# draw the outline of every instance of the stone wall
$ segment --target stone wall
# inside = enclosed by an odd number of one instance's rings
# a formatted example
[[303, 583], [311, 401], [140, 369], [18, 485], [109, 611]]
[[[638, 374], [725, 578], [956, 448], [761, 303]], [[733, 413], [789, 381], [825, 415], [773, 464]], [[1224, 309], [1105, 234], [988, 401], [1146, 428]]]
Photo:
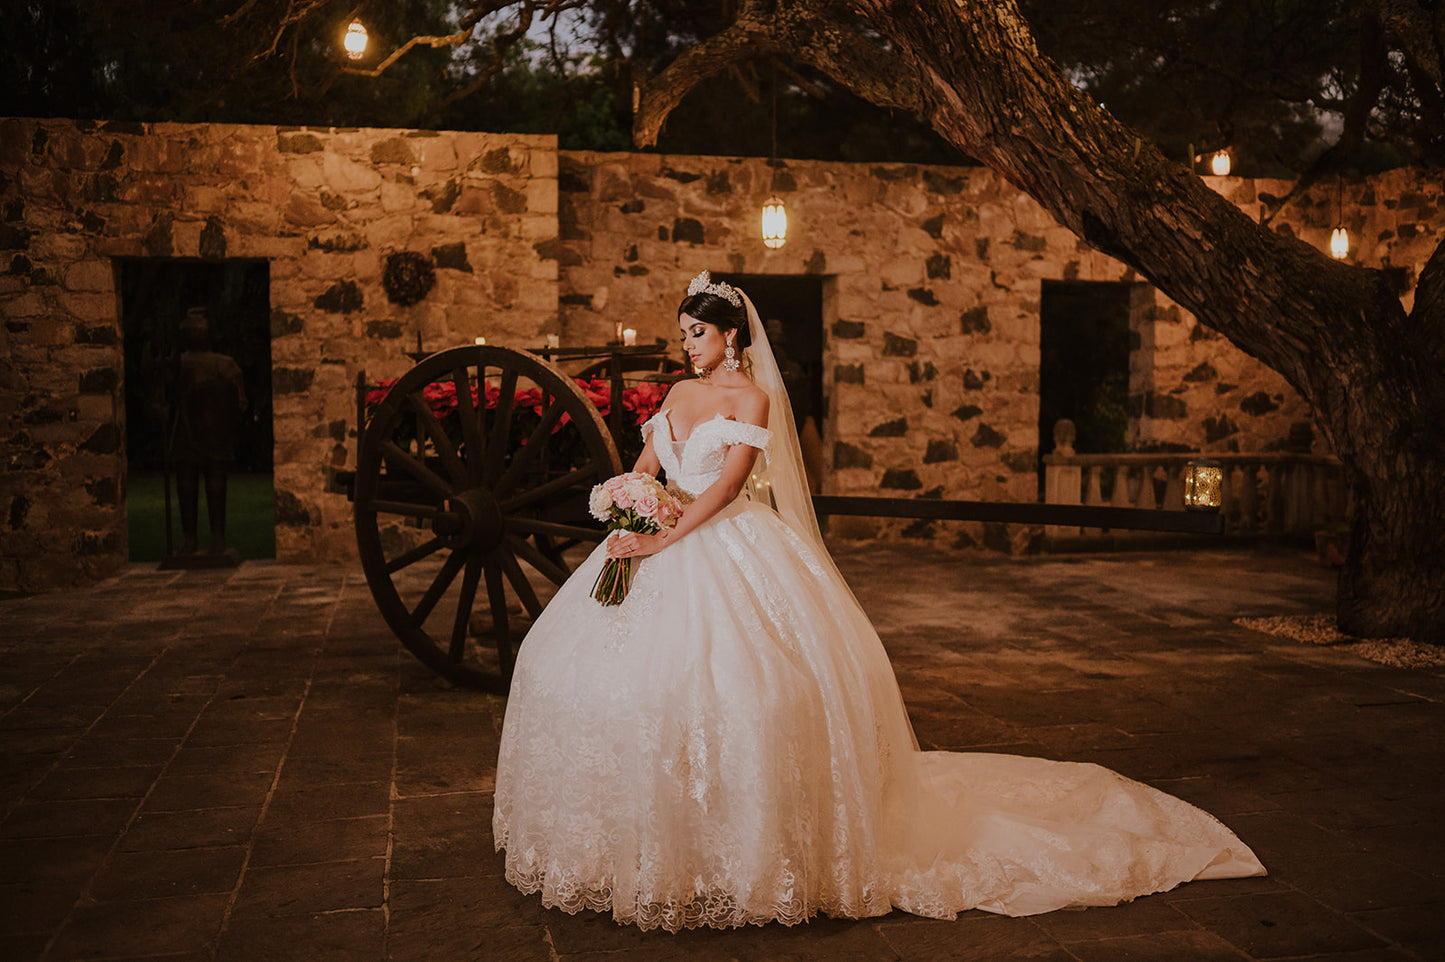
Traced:
[[[825, 276], [826, 448], [830, 461], [826, 490], [831, 493], [1028, 500], [1035, 498], [1039, 280], [1063, 271], [1042, 252], [1067, 249], [1079, 276], [1118, 277], [1115, 262], [1078, 248], [1074, 237], [988, 170], [789, 161], [776, 177], [762, 161], [712, 157], [568, 153], [560, 166], [563, 320], [568, 337], [604, 337], [619, 316], [646, 337], [676, 337], [675, 310], [687, 278], [700, 268], [746, 273]], [[757, 237], [759, 210], [770, 189], [778, 191], [788, 205], [791, 238], [781, 250], [767, 250]], [[835, 532], [861, 536], [902, 526], [858, 519], [834, 525]], [[932, 538], [934, 525], [910, 525], [909, 534]]]
[[[1136, 364], [1132, 414], [1137, 442], [1142, 447], [1245, 452], [1278, 451], [1329, 453], [1315, 430], [1309, 408], [1280, 375], [1248, 357], [1151, 288], [1154, 305]], [[1412, 306], [1416, 278], [1445, 234], [1444, 179], [1439, 171], [1403, 169], [1383, 173], [1362, 182], [1317, 185], [1295, 200], [1271, 221], [1277, 230], [1328, 252], [1330, 233], [1342, 218], [1352, 240], [1349, 262], [1387, 271], [1407, 310]], [[1265, 200], [1285, 197], [1293, 185], [1287, 181], [1207, 177], [1205, 181], [1255, 219], [1265, 216]]]
[[[646, 338], [675, 336], [673, 316], [685, 279], [700, 268], [762, 274], [815, 274], [825, 276], [828, 493], [1032, 501], [1036, 496], [1041, 289], [1044, 280], [1141, 282], [1129, 267], [1089, 248], [1030, 199], [987, 169], [787, 161], [777, 179], [762, 161], [715, 157], [566, 153], [560, 166], [562, 320], [569, 339], [607, 338], [619, 318]], [[1249, 451], [1310, 450], [1317, 445], [1307, 405], [1280, 376], [1239, 351], [1150, 286], [1140, 282], [1131, 304], [1130, 444], [1133, 448]], [[1355, 259], [1368, 265], [1403, 268], [1410, 288], [1445, 225], [1439, 206], [1440, 188], [1429, 172], [1396, 171], [1346, 190], [1347, 227], [1367, 241]], [[1007, 550], [1023, 548], [1030, 534], [1021, 528], [837, 519], [833, 532], [861, 536], [890, 533]], [[1276, 219], [1277, 227], [1324, 248], [1338, 201], [1331, 187], [1301, 197]], [[790, 213], [790, 240], [782, 250], [770, 251], [758, 241], [757, 214], [770, 191], [782, 195]], [[1210, 184], [1254, 216], [1263, 193], [1285, 194], [1289, 184], [1211, 177]]]
[[[0, 588], [35, 590], [103, 574], [125, 560], [123, 371], [114, 257], [266, 258], [270, 263], [278, 556], [290, 560], [341, 559], [355, 552], [346, 498], [326, 491], [327, 466], [345, 464], [355, 428], [354, 380], [361, 370], [372, 380], [404, 372], [419, 332], [429, 350], [486, 335], [497, 340], [534, 343], [557, 326], [555, 137], [384, 130], [327, 130], [223, 125], [115, 124], [9, 119], [0, 122], [0, 311], [4, 315], [0, 408], [6, 470], [0, 483]], [[390, 303], [380, 283], [384, 256], [400, 249], [422, 252], [436, 264], [436, 286], [425, 300], [408, 308]]]
[[[1139, 282], [1130, 269], [1084, 245], [1020, 192], [986, 169], [788, 161], [775, 172], [762, 159], [558, 152], [552, 137], [393, 130], [327, 130], [225, 125], [135, 125], [0, 119], [0, 429], [6, 466], [0, 480], [0, 588], [31, 590], [102, 575], [125, 560], [123, 386], [115, 257], [264, 258], [270, 262], [279, 557], [289, 560], [348, 559], [355, 553], [348, 503], [326, 489], [327, 468], [352, 466], [357, 373], [372, 381], [404, 372], [419, 332], [429, 351], [486, 335], [491, 342], [533, 347], [551, 332], [574, 344], [607, 341], [620, 320], [647, 338], [676, 338], [674, 312], [688, 278], [699, 269], [822, 277], [824, 290], [827, 492], [1022, 501], [1035, 499], [1041, 291], [1044, 280]], [[1306, 406], [1278, 375], [1248, 358], [1142, 282], [1133, 296], [1130, 441], [1134, 446], [1252, 451], [1309, 449], [1315, 441]], [[1323, 248], [1340, 204], [1357, 243], [1355, 262], [1390, 269], [1408, 305], [1415, 279], [1445, 228], [1438, 175], [1397, 170], [1354, 185], [1317, 187], [1276, 219], [1277, 226]], [[1030, 532], [1020, 528], [836, 519], [835, 534], [896, 535], [1011, 551], [1026, 548]], [[436, 265], [437, 288], [411, 308], [390, 303], [380, 283], [384, 256], [399, 249], [421, 252]], [[775, 190], [787, 201], [791, 225], [787, 246], [771, 252], [758, 239], [759, 206]], [[1288, 184], [1224, 178], [1209, 183], [1254, 216], [1264, 194], [1284, 195]]]

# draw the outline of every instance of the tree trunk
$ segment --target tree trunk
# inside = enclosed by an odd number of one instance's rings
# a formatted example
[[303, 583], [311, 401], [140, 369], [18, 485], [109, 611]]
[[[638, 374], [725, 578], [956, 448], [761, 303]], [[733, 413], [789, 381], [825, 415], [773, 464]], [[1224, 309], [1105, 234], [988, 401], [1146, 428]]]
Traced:
[[1013, 0], [968, 0], [920, 4], [910, 0], [852, 0], [852, 11], [866, 20], [882, 43], [872, 42], [853, 24], [836, 21], [824, 0], [794, 0], [773, 5], [750, 0], [732, 28], [689, 51], [645, 87], [633, 131], [639, 144], [652, 143], [664, 117], [698, 81], [732, 63], [769, 53], [796, 56], [875, 103], [909, 110], [928, 120], [944, 138], [1006, 177], [1092, 246], [1134, 268], [1197, 318], [1285, 377], [1314, 408], [1318, 423], [1346, 467], [1355, 503], [1355, 528], [1340, 585], [1339, 616], [1343, 631], [1370, 636], [1406, 635], [1440, 642], [1445, 616], [1445, 500], [1435, 489], [1445, 477], [1445, 246], [1438, 250], [1418, 281], [1414, 313], [1408, 314], [1377, 272], [1335, 262], [1305, 243], [1261, 227], [1178, 163], [1170, 162], [1063, 77], [1038, 52]]
[[1341, 632], [1362, 637], [1408, 637], [1421, 642], [1445, 644], [1445, 500], [1440, 484], [1445, 477], [1445, 462], [1436, 455], [1430, 464], [1406, 450], [1391, 457], [1389, 449], [1382, 445], [1364, 458], [1353, 459], [1346, 467], [1351, 476], [1353, 518], [1346, 560], [1338, 578], [1337, 619]]

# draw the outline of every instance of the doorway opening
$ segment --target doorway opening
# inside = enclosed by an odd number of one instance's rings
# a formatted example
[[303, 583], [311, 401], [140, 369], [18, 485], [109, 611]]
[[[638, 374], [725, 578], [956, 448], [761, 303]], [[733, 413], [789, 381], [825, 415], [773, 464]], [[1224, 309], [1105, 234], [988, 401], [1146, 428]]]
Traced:
[[[180, 501], [186, 486], [197, 492], [200, 552], [212, 549], [209, 496], [223, 492], [225, 544], [246, 559], [275, 558], [269, 263], [260, 259], [199, 260], [156, 258], [119, 258], [121, 320], [125, 365], [127, 444], [126, 505], [131, 561], [164, 561], [168, 545], [175, 554], [189, 537]], [[183, 398], [194, 395], [195, 363], [204, 352], [208, 371], [220, 371], [226, 384], [219, 402], [208, 402], [213, 422], [201, 423]], [[188, 468], [199, 456], [212, 466], [199, 470]]]
[[823, 371], [823, 327], [824, 277], [817, 275], [770, 275], [717, 272], [716, 277], [744, 290], [757, 308], [784, 379], [803, 450], [810, 486], [815, 494], [821, 492], [824, 461], [822, 439], [825, 430], [826, 406]]
[[1076, 450], [1082, 453], [1121, 453], [1127, 451], [1131, 330], [1130, 323], [1135, 292], [1144, 285], [1128, 282], [1047, 281], [1042, 282], [1039, 431], [1039, 498], [1044, 496], [1043, 456], [1053, 451], [1053, 431], [1056, 421], [1066, 418], [1074, 422], [1077, 430]]

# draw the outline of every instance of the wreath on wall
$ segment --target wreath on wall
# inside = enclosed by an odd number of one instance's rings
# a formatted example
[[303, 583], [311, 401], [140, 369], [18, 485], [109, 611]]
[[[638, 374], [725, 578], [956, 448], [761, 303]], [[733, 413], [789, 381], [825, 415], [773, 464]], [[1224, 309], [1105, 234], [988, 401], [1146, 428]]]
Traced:
[[410, 306], [424, 299], [435, 283], [435, 272], [429, 259], [423, 255], [413, 251], [392, 252], [386, 256], [383, 278], [383, 287], [390, 301], [403, 306]]

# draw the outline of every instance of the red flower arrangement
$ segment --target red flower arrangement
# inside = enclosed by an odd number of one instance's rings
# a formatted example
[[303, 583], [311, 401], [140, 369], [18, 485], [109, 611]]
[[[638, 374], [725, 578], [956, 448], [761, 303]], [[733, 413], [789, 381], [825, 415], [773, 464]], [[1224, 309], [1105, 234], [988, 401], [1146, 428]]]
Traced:
[[[624, 422], [624, 436], [616, 439], [623, 459], [629, 463], [643, 450], [640, 427], [660, 409], [670, 385], [663, 383], [645, 382], [622, 389], [622, 409], [630, 415]], [[458, 408], [456, 386], [451, 380], [428, 383], [423, 389], [422, 396], [438, 421], [445, 423], [451, 421]], [[608, 379], [579, 379], [575, 381], [589, 401], [605, 419], [611, 413], [612, 387]], [[545, 400], [542, 390], [534, 387], [516, 392], [513, 400], [517, 411], [528, 411], [539, 419], [544, 412]], [[366, 393], [365, 402], [368, 412], [382, 402], [397, 379], [390, 379], [381, 382]], [[485, 409], [496, 409], [501, 391], [495, 384], [485, 383]], [[570, 417], [565, 411], [551, 432], [556, 435], [569, 425]], [[474, 384], [471, 388], [473, 405], [479, 401], [478, 387]], [[519, 431], [514, 443], [524, 443], [527, 432]]]
[[[660, 409], [670, 384], [645, 382], [623, 390], [623, 409], [633, 414], [633, 422], [640, 427]], [[450, 381], [440, 381], [425, 385], [422, 396], [437, 419], [444, 420], [457, 410], [456, 385]], [[611, 382], [605, 379], [579, 379], [575, 381], [591, 403], [604, 418], [610, 415], [612, 396]], [[540, 387], [516, 391], [514, 403], [518, 408], [530, 408], [539, 418], [543, 412], [545, 399]], [[368, 410], [382, 403], [396, 379], [390, 379], [381, 382], [367, 393], [365, 401]], [[501, 389], [488, 382], [485, 386], [486, 409], [496, 409]], [[567, 424], [570, 418], [564, 413], [553, 433]], [[478, 401], [478, 389], [474, 384], [471, 389], [473, 405]]]

